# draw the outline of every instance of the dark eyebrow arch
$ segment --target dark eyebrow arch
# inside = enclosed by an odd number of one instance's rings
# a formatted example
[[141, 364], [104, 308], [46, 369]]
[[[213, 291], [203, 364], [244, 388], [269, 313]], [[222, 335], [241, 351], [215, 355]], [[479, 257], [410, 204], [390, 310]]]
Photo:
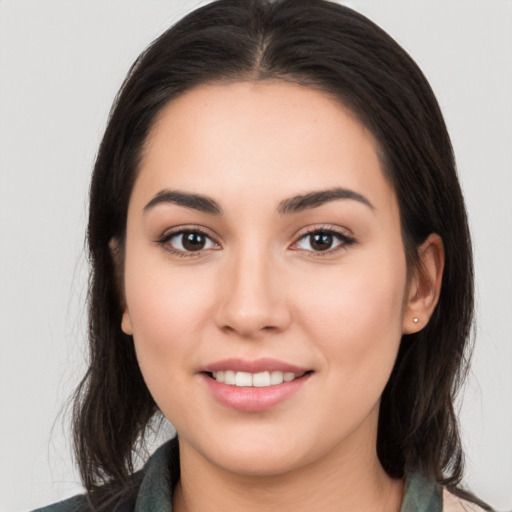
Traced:
[[364, 196], [352, 190], [339, 187], [336, 188], [312, 192], [292, 197], [280, 202], [278, 208], [278, 212], [283, 215], [295, 213], [318, 207], [328, 202], [341, 199], [355, 200], [367, 206], [373, 210], [375, 209], [371, 202]]
[[157, 193], [153, 198], [144, 208], [144, 213], [155, 207], [156, 205], [164, 203], [170, 203], [200, 211], [206, 213], [218, 215], [222, 215], [222, 210], [219, 204], [214, 200], [206, 196], [174, 190], [165, 189]]

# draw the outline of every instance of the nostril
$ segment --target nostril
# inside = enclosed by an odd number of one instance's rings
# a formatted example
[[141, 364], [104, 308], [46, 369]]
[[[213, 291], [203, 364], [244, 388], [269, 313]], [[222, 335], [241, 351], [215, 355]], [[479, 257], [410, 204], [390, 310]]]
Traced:
[[263, 334], [269, 335], [275, 333], [283, 331], [289, 325], [291, 316], [287, 306], [284, 301], [278, 302], [273, 302], [264, 297], [259, 299], [255, 295], [241, 294], [238, 295], [234, 294], [219, 304], [218, 309], [215, 315], [215, 322], [220, 329], [226, 334], [237, 334], [245, 338], [257, 337]]

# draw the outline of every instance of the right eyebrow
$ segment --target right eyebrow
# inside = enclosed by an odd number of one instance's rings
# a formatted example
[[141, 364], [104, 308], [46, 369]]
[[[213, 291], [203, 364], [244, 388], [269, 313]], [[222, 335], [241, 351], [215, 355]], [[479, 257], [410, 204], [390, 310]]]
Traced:
[[144, 207], [144, 211], [145, 213], [160, 204], [170, 203], [194, 209], [202, 212], [217, 215], [222, 215], [222, 210], [219, 204], [213, 199], [203, 195], [195, 194], [173, 190], [165, 189], [156, 194]]

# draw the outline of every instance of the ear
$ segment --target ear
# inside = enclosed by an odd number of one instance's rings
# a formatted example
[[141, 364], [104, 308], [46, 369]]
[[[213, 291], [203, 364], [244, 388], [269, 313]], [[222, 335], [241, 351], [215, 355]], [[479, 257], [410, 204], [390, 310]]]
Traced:
[[124, 282], [124, 251], [121, 246], [121, 242], [116, 238], [112, 238], [109, 242], [109, 247], [114, 266], [117, 293], [119, 298], [120, 304], [123, 310], [123, 314], [121, 324], [121, 328], [124, 333], [128, 335], [133, 335], [133, 330], [131, 320], [128, 310], [125, 298], [124, 287], [123, 280]]
[[433, 232], [418, 249], [418, 262], [409, 280], [407, 302], [404, 309], [403, 324], [403, 334], [409, 334], [414, 333], [419, 331], [426, 326], [439, 299], [441, 288], [445, 257], [443, 243], [441, 237]]

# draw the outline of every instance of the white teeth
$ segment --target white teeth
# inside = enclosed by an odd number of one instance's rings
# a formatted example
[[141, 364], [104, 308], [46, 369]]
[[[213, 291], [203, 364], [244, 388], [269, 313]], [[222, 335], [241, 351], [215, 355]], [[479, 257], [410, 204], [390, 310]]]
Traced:
[[252, 375], [252, 385], [255, 387], [265, 387], [270, 386], [270, 375], [268, 371], [264, 371], [266, 372], [257, 373]]
[[224, 383], [231, 385], [235, 385], [236, 381], [236, 372], [229, 370], [228, 370], [224, 372]]
[[284, 380], [284, 376], [283, 372], [279, 371], [272, 371], [270, 375], [270, 384], [272, 385], [276, 385], [281, 384]]
[[295, 374], [291, 372], [285, 372], [283, 378], [285, 382], [289, 382], [295, 379]]
[[251, 386], [252, 386], [252, 374], [247, 372], [236, 372], [236, 374], [235, 385], [240, 387]]
[[274, 385], [278, 385], [284, 382], [289, 382], [300, 376], [300, 375], [291, 372], [271, 371], [273, 372], [266, 371], [257, 373], [241, 372], [237, 372], [230, 370], [220, 371], [212, 372], [212, 376], [217, 382], [242, 387], [266, 387]]

